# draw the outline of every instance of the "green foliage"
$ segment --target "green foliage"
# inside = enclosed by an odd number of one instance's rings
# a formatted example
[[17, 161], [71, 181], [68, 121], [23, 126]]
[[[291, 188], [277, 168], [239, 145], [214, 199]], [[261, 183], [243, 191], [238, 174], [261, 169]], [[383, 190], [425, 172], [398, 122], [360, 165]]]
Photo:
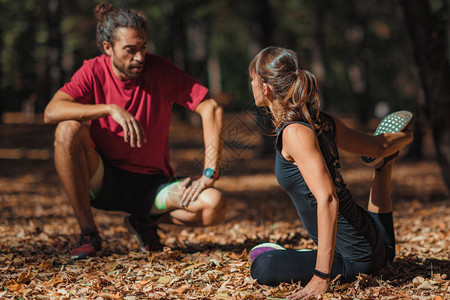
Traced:
[[[357, 61], [363, 62], [365, 72], [363, 76], [366, 86], [368, 111], [379, 101], [387, 101], [394, 107], [407, 105], [418, 95], [417, 80], [401, 15], [396, 3], [386, 0], [351, 1], [303, 0], [268, 0], [264, 1], [216, 0], [116, 0], [109, 2], [118, 7], [136, 8], [143, 11], [149, 19], [149, 45], [152, 52], [168, 57], [201, 82], [211, 86], [211, 71], [207, 65], [211, 58], [217, 58], [219, 65], [221, 92], [229, 96], [232, 101], [225, 109], [242, 109], [252, 100], [247, 71], [248, 63], [259, 50], [271, 44], [290, 48], [298, 52], [307, 68], [311, 67], [313, 56], [318, 48], [322, 53], [321, 61], [327, 73], [321, 85], [326, 107], [333, 110], [352, 111], [357, 107], [355, 95], [349, 75], [349, 67]], [[33, 93], [38, 93], [40, 101], [45, 105], [51, 95], [41, 92], [40, 79], [48, 75], [50, 66], [46, 64], [49, 54], [48, 1], [18, 0], [0, 0], [0, 61], [0, 95], [5, 101], [7, 109], [14, 110], [20, 109], [20, 102]], [[99, 1], [87, 0], [59, 2], [62, 6], [62, 18], [59, 27], [62, 38], [62, 60], [60, 68], [66, 82], [83, 61], [99, 53], [95, 43], [95, 21], [92, 10]], [[438, 12], [440, 1], [433, 1], [433, 6]], [[320, 17], [321, 32], [315, 31]], [[357, 41], [359, 33], [363, 40]]]

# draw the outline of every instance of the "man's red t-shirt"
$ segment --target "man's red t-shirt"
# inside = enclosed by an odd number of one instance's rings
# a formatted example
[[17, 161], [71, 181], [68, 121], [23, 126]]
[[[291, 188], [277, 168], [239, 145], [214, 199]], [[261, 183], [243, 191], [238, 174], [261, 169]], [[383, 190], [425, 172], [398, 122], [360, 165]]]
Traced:
[[123, 137], [124, 133], [122, 127], [109, 116], [90, 121], [90, 134], [95, 147], [102, 157], [115, 166], [133, 172], [147, 174], [165, 174], [170, 176], [174, 174], [169, 162], [169, 127], [171, 119], [172, 106], [175, 102], [192, 111], [196, 108], [207, 93], [208, 89], [189, 76], [167, 59], [156, 55], [147, 54], [143, 72], [139, 78], [126, 81], [119, 80], [113, 73], [110, 57], [103, 55], [85, 61], [83, 65], [73, 76], [70, 82], [67, 83], [59, 90], [68, 94], [78, 102], [85, 104], [117, 104], [135, 116], [145, 131], [147, 142], [142, 144], [141, 148], [132, 148], [129, 143], [125, 143]]

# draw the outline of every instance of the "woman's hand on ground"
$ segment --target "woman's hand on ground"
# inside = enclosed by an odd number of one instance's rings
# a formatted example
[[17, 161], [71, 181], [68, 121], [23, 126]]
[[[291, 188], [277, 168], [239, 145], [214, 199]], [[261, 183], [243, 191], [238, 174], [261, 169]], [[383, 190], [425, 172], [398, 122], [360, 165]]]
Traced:
[[299, 291], [295, 292], [286, 298], [290, 300], [305, 299], [315, 299], [320, 295], [324, 293], [328, 290], [329, 283], [329, 279], [323, 279], [319, 277], [315, 276], [314, 275], [312, 279], [311, 280], [304, 288]]

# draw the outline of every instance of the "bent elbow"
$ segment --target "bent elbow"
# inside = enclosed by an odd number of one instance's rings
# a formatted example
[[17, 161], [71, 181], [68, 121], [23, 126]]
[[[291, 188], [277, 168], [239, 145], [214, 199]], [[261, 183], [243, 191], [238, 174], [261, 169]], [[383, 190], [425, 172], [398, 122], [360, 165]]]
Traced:
[[214, 111], [217, 111], [221, 109], [221, 106], [218, 101], [213, 98], [209, 98], [209, 99], [205, 101], [209, 106], [210, 109]]
[[331, 192], [328, 196], [321, 198], [316, 198], [318, 203], [318, 205], [322, 205], [328, 207], [338, 207], [339, 205], [339, 199], [336, 193], [334, 191], [332, 194]]
[[52, 110], [47, 107], [44, 112], [44, 116], [43, 120], [45, 124], [56, 124], [57, 122], [52, 111]]
[[44, 112], [44, 116], [43, 120], [45, 124], [52, 124], [51, 119], [51, 118], [47, 112], [47, 111]]
[[220, 104], [215, 101], [216, 104], [215, 105], [214, 109], [216, 117], [222, 117], [224, 113], [223, 108]]
[[54, 124], [54, 123], [50, 117], [46, 114], [44, 114], [44, 116], [43, 120], [45, 124]]
[[198, 112], [203, 116], [201, 117], [210, 118], [212, 117], [216, 119], [221, 118], [223, 115], [223, 109], [221, 105], [214, 99], [211, 98], [201, 103], [204, 103], [200, 111]]
[[336, 212], [338, 212], [339, 208], [339, 199], [336, 195], [331, 201], [332, 201], [332, 204]]
[[336, 193], [332, 193], [334, 194], [329, 195], [328, 200], [328, 206], [334, 208], [338, 208], [339, 206], [339, 199]]

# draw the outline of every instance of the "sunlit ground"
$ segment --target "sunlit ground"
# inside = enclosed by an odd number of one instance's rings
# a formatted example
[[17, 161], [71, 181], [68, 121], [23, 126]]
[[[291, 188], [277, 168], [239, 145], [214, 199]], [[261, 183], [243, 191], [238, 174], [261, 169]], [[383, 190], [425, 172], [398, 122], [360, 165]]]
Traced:
[[[73, 263], [67, 254], [77, 241], [79, 230], [71, 209], [54, 169], [52, 143], [53, 127], [35, 124], [0, 125], [0, 237], [0, 298], [9, 299], [17, 298], [62, 299], [84, 298], [103, 299], [123, 298], [128, 299], [253, 299], [282, 298], [298, 286], [285, 284], [275, 287], [261, 286], [250, 278], [248, 252], [255, 244], [268, 241], [277, 242], [289, 248], [314, 248], [297, 216], [291, 201], [279, 187], [273, 173], [273, 157], [260, 157], [260, 136], [252, 115], [245, 113], [226, 115], [223, 136], [225, 140], [222, 177], [215, 186], [225, 194], [230, 204], [224, 225], [205, 228], [185, 228], [163, 225], [162, 241], [172, 248], [160, 253], [142, 254], [123, 225], [123, 214], [94, 211], [102, 236], [105, 240], [103, 253], [98, 257]], [[397, 243], [397, 258], [376, 280], [364, 276], [350, 284], [334, 283], [325, 298], [364, 299], [372, 298], [399, 299], [448, 299], [449, 287], [450, 216], [449, 195], [444, 185], [428, 139], [424, 160], [410, 161], [404, 159], [404, 151], [400, 155], [393, 176], [394, 217]], [[176, 173], [181, 176], [200, 174], [203, 167], [202, 132], [200, 125], [190, 125], [175, 118], [171, 130], [171, 157]], [[344, 178], [358, 203], [365, 206], [367, 201], [372, 171], [360, 163], [360, 158], [341, 152]]]

